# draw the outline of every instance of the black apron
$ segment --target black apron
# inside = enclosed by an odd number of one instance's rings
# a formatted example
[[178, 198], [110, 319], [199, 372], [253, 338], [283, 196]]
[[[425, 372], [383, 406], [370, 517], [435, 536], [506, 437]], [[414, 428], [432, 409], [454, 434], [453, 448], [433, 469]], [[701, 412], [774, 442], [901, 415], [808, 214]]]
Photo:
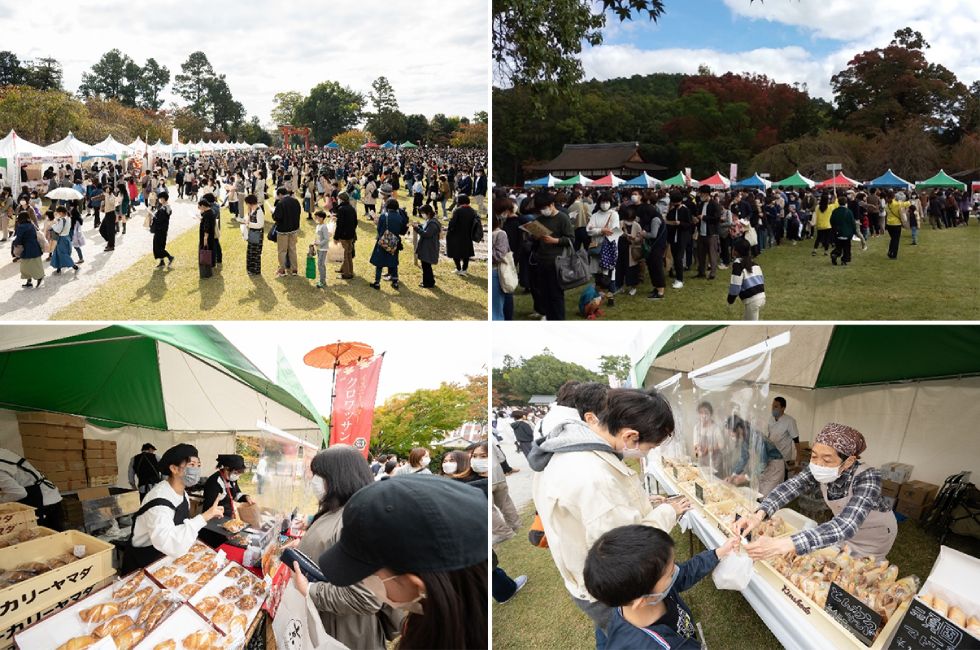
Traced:
[[14, 466], [30, 475], [34, 479], [34, 483], [25, 487], [28, 494], [17, 502], [33, 507], [38, 510], [44, 507], [41, 486], [44, 485], [53, 489], [55, 486], [42, 475], [31, 470], [24, 466], [26, 459], [22, 458], [16, 463], [0, 458], [0, 462]]
[[[125, 549], [121, 571], [121, 575], [126, 575], [138, 569], [145, 567], [161, 558], [164, 554], [151, 545], [146, 547], [135, 547], [132, 543], [132, 531]], [[133, 530], [137, 519], [150, 509], [159, 506], [165, 506], [174, 510], [174, 524], [179, 525], [190, 518], [189, 504], [186, 495], [180, 506], [174, 506], [168, 499], [160, 498], [155, 498], [143, 504], [133, 519]]]

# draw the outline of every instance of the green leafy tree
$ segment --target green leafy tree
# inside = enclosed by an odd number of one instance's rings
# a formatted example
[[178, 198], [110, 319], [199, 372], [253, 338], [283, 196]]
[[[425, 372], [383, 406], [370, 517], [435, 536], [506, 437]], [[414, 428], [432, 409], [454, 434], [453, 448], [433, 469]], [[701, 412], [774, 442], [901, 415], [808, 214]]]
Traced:
[[225, 75], [219, 75], [209, 83], [207, 91], [207, 99], [210, 110], [211, 125], [213, 129], [217, 129], [229, 134], [234, 134], [244, 121], [246, 114], [244, 107], [241, 103], [235, 100], [227, 83]]
[[374, 107], [376, 113], [394, 112], [398, 110], [398, 105], [394, 90], [387, 78], [384, 76], [379, 76], [372, 84], [372, 90], [369, 94], [369, 98]]
[[25, 66], [25, 72], [23, 80], [24, 84], [39, 90], [62, 90], [63, 70], [61, 64], [56, 59], [49, 57], [45, 57], [28, 62]]
[[486, 149], [488, 141], [488, 125], [481, 123], [476, 124], [461, 124], [453, 134], [450, 141], [451, 146], [461, 148], [479, 148]]
[[137, 92], [137, 82], [140, 77], [141, 69], [129, 56], [115, 48], [105, 53], [91, 68], [89, 72], [83, 72], [79, 92], [82, 97], [99, 97], [105, 99], [115, 99], [127, 106], [136, 106]]
[[429, 125], [428, 120], [425, 115], [419, 114], [409, 114], [406, 118], [404, 141], [410, 141], [416, 144], [422, 144], [425, 142]]
[[253, 116], [248, 122], [243, 125], [240, 131], [239, 139], [250, 144], [261, 143], [271, 145], [273, 141], [271, 134], [262, 127], [257, 116]]
[[85, 105], [72, 96], [57, 90], [41, 90], [28, 86], [11, 86], [0, 89], [0, 130], [5, 134], [14, 129], [22, 138], [37, 142], [50, 142], [62, 138], [69, 129], [79, 135], [90, 121]]
[[474, 114], [473, 121], [480, 124], [489, 124], [488, 111], [480, 111]]
[[407, 139], [407, 118], [401, 111], [395, 110], [371, 114], [368, 118], [365, 124], [365, 128], [374, 134], [381, 141], [386, 141], [388, 140], [400, 142]]
[[374, 136], [369, 132], [357, 129], [351, 129], [335, 135], [332, 139], [344, 149], [350, 151], [358, 150], [362, 145], [373, 140]]
[[273, 97], [274, 106], [270, 114], [273, 123], [277, 125], [286, 125], [293, 124], [296, 120], [296, 112], [298, 107], [305, 99], [302, 93], [294, 91], [277, 92]]
[[319, 84], [313, 88], [305, 99], [297, 105], [295, 117], [297, 121], [310, 127], [315, 142], [319, 145], [327, 144], [336, 134], [351, 129], [361, 120], [365, 101], [363, 95], [334, 81], [327, 81]]
[[211, 112], [210, 99], [210, 92], [217, 76], [206, 55], [199, 50], [190, 54], [185, 62], [181, 64], [182, 73], [175, 76], [174, 92], [190, 103], [189, 108], [192, 113], [203, 120], [208, 121]]
[[524, 403], [533, 395], [538, 394], [553, 395], [564, 382], [569, 380], [605, 382], [605, 378], [578, 364], [562, 361], [557, 358], [546, 348], [542, 353], [526, 359], [521, 358], [502, 374], [510, 391]]
[[8, 51], [0, 51], [0, 88], [7, 86], [19, 85], [23, 83], [25, 75], [25, 71], [15, 53]]
[[136, 81], [137, 101], [140, 107], [149, 110], [155, 111], [161, 108], [163, 101], [160, 95], [170, 82], [171, 76], [169, 69], [159, 63], [152, 57], [147, 59]]
[[448, 146], [453, 134], [458, 127], [460, 122], [458, 117], [449, 117], [439, 112], [430, 119], [427, 134], [427, 140], [430, 145]]
[[602, 355], [600, 358], [599, 373], [604, 376], [612, 376], [623, 381], [629, 376], [632, 366], [628, 355]]

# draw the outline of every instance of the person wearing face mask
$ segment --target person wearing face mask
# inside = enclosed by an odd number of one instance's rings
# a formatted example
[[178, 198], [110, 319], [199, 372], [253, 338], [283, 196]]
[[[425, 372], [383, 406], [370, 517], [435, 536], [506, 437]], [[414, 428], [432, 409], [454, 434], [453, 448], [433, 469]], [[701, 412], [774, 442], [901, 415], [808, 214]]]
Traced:
[[586, 227], [587, 232], [591, 239], [589, 251], [590, 255], [590, 270], [595, 275], [597, 287], [605, 288], [610, 307], [614, 305], [612, 296], [618, 291], [618, 282], [622, 279], [617, 277], [616, 270], [618, 255], [618, 242], [623, 233], [620, 223], [620, 217], [618, 211], [612, 208], [612, 197], [608, 192], [599, 197], [598, 210], [592, 214]]
[[491, 518], [492, 522], [492, 544], [499, 544], [514, 536], [521, 526], [520, 516], [514, 503], [510, 496], [506, 477], [500, 462], [501, 454], [496, 439], [494, 439], [493, 456], [491, 458], [489, 444], [486, 440], [473, 446], [470, 459], [471, 469], [484, 481], [471, 483], [472, 487], [477, 487], [487, 494], [487, 481], [491, 482], [491, 493], [487, 496], [492, 498]]
[[550, 231], [550, 235], [534, 236], [529, 258], [529, 280], [535, 313], [549, 321], [565, 320], [565, 300], [564, 289], [559, 285], [555, 261], [562, 251], [573, 246], [574, 230], [567, 214], [556, 209], [554, 196], [548, 190], [541, 190], [534, 195], [533, 208], [538, 214], [535, 220]]
[[890, 507], [884, 500], [881, 493], [882, 478], [879, 469], [862, 463], [857, 460], [867, 447], [862, 433], [846, 425], [830, 423], [821, 430], [814, 442], [810, 464], [798, 474], [778, 486], [761, 502], [756, 513], [735, 523], [736, 531], [743, 535], [756, 527], [766, 518], [798, 496], [818, 486], [828, 506], [834, 515], [833, 519], [814, 528], [776, 539], [762, 536], [746, 547], [752, 559], [763, 559], [793, 551], [800, 555], [825, 547], [846, 545], [852, 554], [859, 557], [870, 556], [883, 561], [893, 545], [897, 532], [897, 521]]
[[680, 649], [693, 650], [701, 648], [692, 611], [679, 594], [691, 588], [713, 571], [721, 559], [729, 555], [738, 547], [738, 537], [732, 537], [716, 549], [703, 551], [682, 564], [675, 561], [674, 541], [662, 530], [640, 525], [630, 525], [616, 528], [602, 535], [591, 548], [585, 561], [584, 578], [587, 589], [598, 601], [612, 610], [607, 631], [607, 647], [646, 650]]
[[400, 630], [399, 649], [446, 648], [474, 649], [488, 647], [488, 576], [486, 499], [482, 493], [466, 485], [429, 476], [409, 476], [401, 479], [381, 482], [358, 491], [347, 503], [342, 516], [343, 524], [339, 540], [319, 558], [319, 567], [329, 582], [336, 587], [346, 587], [358, 583], [366, 587], [383, 603], [407, 613]]
[[[442, 472], [444, 476], [452, 480], [477, 486], [482, 482], [485, 486], [486, 482], [486, 478], [477, 473], [472, 467], [470, 454], [460, 450], [454, 450], [449, 452], [443, 457], [442, 466]], [[481, 468], [484, 465], [478, 464]]]
[[237, 482], [245, 468], [244, 458], [236, 454], [222, 454], [217, 457], [217, 471], [208, 478], [204, 487], [204, 503], [210, 503], [217, 499], [223, 509], [224, 517], [238, 518], [234, 504], [241, 502], [251, 504], [256, 503], [250, 496], [241, 492]]
[[799, 445], [799, 433], [796, 421], [792, 416], [786, 414], [786, 398], [778, 396], [773, 399], [771, 416], [768, 423], [767, 431], [768, 437], [779, 449], [786, 463], [794, 465], [798, 457]]
[[[387, 640], [394, 639], [404, 614], [386, 605], [360, 581], [341, 587], [325, 582], [309, 583], [298, 569], [293, 571], [294, 582], [298, 590], [309, 598], [318, 611], [326, 633], [349, 648], [384, 650]], [[318, 503], [318, 510], [297, 549], [312, 559], [319, 558], [339, 541], [342, 532], [344, 510], [349, 500], [359, 491], [374, 483], [370, 469], [359, 451], [348, 445], [335, 445], [317, 453], [311, 461], [310, 468], [313, 475], [310, 484]]]
[[430, 453], [427, 449], [420, 447], [414, 447], [409, 454], [408, 463], [402, 466], [396, 473], [398, 475], [421, 474], [431, 474], [432, 472], [427, 468], [431, 461], [431, 457]]
[[757, 477], [757, 489], [765, 497], [784, 479], [784, 470], [785, 466], [782, 455], [776, 446], [767, 438], [759, 433], [740, 417], [732, 415], [725, 421], [724, 428], [727, 435], [735, 441], [735, 459], [730, 474], [724, 480], [735, 485], [748, 485], [751, 477]]
[[534, 502], [543, 525], [554, 561], [575, 604], [592, 619], [596, 629], [597, 646], [603, 644], [612, 608], [600, 602], [586, 589], [583, 573], [587, 552], [601, 535], [620, 526], [638, 524], [670, 531], [679, 517], [691, 504], [684, 498], [652, 507], [636, 471], [624, 462], [624, 458], [642, 458], [674, 433], [674, 420], [670, 405], [659, 392], [631, 389], [608, 389], [601, 403], [578, 406], [584, 420], [569, 420], [554, 428], [546, 438], [537, 440], [527, 458], [534, 473], [532, 490]]
[[208, 521], [222, 515], [223, 509], [220, 503], [203, 501], [211, 506], [199, 515], [191, 518], [186, 488], [196, 486], [200, 479], [200, 462], [197, 449], [190, 444], [178, 444], [164, 452], [159, 463], [159, 469], [164, 478], [148, 492], [139, 510], [133, 518], [132, 534], [124, 550], [121, 574], [126, 574], [149, 565], [165, 555], [175, 557], [186, 553], [197, 539], [198, 534]]

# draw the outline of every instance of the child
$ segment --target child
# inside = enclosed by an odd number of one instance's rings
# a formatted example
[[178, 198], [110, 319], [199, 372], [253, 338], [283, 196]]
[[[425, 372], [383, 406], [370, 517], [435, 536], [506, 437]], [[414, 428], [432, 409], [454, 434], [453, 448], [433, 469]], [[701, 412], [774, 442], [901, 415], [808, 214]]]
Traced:
[[585, 287], [580, 295], [579, 302], [579, 315], [589, 320], [594, 320], [599, 317], [604, 315], [600, 308], [604, 300], [603, 296], [596, 288], [594, 284], [590, 284]]
[[318, 210], [315, 214], [316, 227], [315, 232], [315, 243], [319, 280], [315, 286], [321, 289], [326, 288], [326, 260], [331, 236], [328, 225], [326, 223], [326, 212], [322, 210]]
[[693, 650], [701, 648], [691, 610], [679, 595], [709, 574], [722, 558], [732, 553], [738, 543], [738, 538], [733, 537], [716, 550], [707, 550], [680, 564], [675, 563], [674, 542], [668, 533], [650, 526], [630, 525], [612, 529], [601, 536], [587, 553], [584, 570], [585, 586], [594, 598], [613, 609], [606, 631], [606, 647], [612, 649], [621, 648], [662, 650], [669, 649]]
[[744, 306], [744, 320], [754, 321], [759, 319], [759, 312], [765, 304], [765, 291], [763, 274], [761, 269], [755, 262], [751, 256], [751, 245], [745, 238], [735, 241], [734, 248], [737, 258], [733, 264], [728, 299], [728, 304], [734, 304], [736, 298], [741, 298]]

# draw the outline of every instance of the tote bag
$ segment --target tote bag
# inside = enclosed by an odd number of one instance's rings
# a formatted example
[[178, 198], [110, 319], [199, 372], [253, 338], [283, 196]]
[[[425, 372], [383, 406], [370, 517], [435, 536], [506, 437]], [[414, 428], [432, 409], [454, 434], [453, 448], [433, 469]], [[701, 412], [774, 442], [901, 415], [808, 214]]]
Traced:
[[558, 283], [563, 290], [574, 288], [588, 283], [591, 278], [589, 267], [588, 254], [584, 248], [576, 252], [569, 242], [555, 262]]
[[277, 650], [347, 650], [346, 646], [327, 634], [323, 627], [319, 614], [308, 597], [304, 597], [296, 588], [291, 579], [284, 589], [282, 598], [272, 624], [275, 637]]
[[498, 278], [501, 289], [504, 293], [511, 294], [516, 290], [519, 282], [518, 274], [512, 252], [508, 251], [501, 262], [498, 267]]

